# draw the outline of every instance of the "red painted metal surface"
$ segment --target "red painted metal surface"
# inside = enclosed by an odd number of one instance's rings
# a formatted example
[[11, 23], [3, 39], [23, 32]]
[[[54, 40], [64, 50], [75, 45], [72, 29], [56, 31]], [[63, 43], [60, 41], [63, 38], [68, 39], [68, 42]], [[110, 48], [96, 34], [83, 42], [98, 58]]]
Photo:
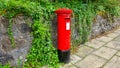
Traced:
[[70, 18], [72, 11], [73, 10], [65, 9], [61, 9], [54, 11], [57, 13], [58, 27], [58, 50], [69, 50], [70, 48], [70, 22], [71, 18], [70, 20], [71, 16]]

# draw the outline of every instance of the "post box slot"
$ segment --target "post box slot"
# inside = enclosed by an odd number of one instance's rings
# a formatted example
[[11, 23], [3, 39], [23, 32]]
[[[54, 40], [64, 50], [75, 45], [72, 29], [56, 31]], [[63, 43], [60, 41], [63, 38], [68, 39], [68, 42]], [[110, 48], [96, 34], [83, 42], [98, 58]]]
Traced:
[[70, 19], [69, 16], [68, 18], [64, 18], [66, 19]]

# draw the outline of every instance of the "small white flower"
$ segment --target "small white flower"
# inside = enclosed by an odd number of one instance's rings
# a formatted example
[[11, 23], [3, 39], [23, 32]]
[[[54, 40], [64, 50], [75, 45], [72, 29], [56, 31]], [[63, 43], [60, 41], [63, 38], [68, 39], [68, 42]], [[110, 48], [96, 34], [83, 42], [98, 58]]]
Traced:
[[21, 56], [18, 58], [23, 59], [23, 57]]
[[25, 59], [25, 63], [27, 60], [28, 59]]

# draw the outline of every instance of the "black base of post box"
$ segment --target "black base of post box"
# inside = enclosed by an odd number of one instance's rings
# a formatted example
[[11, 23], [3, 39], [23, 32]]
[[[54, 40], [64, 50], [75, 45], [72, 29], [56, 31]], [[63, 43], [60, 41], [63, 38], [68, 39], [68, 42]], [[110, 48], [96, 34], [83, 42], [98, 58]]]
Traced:
[[70, 59], [70, 50], [58, 50], [58, 57], [60, 62], [65, 63], [69, 63]]

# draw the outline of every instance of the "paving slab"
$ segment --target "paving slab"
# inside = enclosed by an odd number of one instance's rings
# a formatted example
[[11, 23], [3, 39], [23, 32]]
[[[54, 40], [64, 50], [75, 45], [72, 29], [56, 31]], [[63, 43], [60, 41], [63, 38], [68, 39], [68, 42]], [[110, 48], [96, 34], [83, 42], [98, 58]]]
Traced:
[[120, 51], [116, 54], [119, 56], [120, 56]]
[[120, 34], [120, 30], [117, 30], [113, 31]]
[[120, 34], [118, 37], [113, 40], [114, 41], [116, 41], [120, 42]]
[[66, 63], [68, 64], [63, 64], [59, 67], [62, 68], [69, 68], [69, 66], [73, 65], [70, 63]]
[[80, 62], [76, 63], [75, 65], [79, 68], [100, 68], [106, 61], [106, 60], [97, 56], [93, 55], [90, 55], [88, 56]]
[[116, 50], [120, 50], [120, 42], [116, 41], [112, 41], [107, 44], [105, 46], [116, 49]]
[[87, 46], [83, 46], [79, 47], [79, 49], [76, 54], [82, 58], [84, 57], [92, 52], [93, 52], [94, 49]]
[[120, 28], [118, 29], [116, 30], [120, 30]]
[[120, 68], [120, 57], [116, 56], [115, 56], [102, 68]]
[[72, 65], [67, 68], [78, 68], [76, 66]]
[[119, 34], [120, 36], [120, 34], [114, 32], [106, 35], [108, 37], [114, 38], [118, 36]]
[[105, 44], [106, 43], [96, 40], [91, 40], [91, 41], [86, 43], [85, 45], [87, 45], [91, 47], [96, 48], [96, 49], [99, 48]]
[[96, 55], [97, 55], [106, 59], [109, 59], [118, 51], [107, 47], [101, 47], [101, 48], [94, 52], [92, 53]]
[[96, 38], [96, 40], [101, 41], [106, 43], [107, 42], [111, 41], [113, 38], [104, 36], [103, 36], [99, 38]]
[[83, 58], [78, 57], [80, 56], [75, 55], [71, 55], [70, 59], [70, 63], [74, 64], [75, 63], [81, 60]]

